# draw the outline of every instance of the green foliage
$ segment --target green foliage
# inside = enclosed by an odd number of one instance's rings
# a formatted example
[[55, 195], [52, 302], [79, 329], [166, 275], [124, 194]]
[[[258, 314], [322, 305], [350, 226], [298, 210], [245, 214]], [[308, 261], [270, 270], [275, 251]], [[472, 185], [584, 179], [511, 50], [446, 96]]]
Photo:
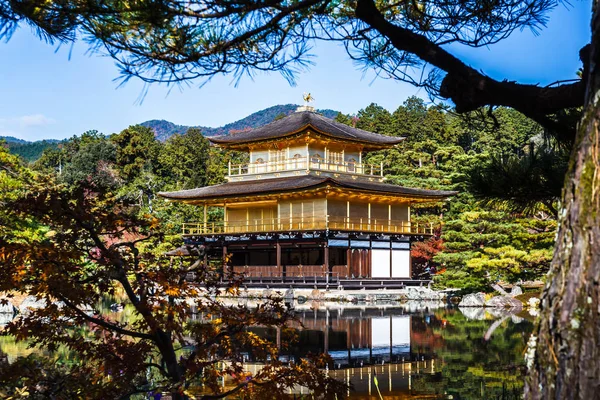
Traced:
[[28, 162], [32, 162], [36, 160], [41, 157], [42, 153], [48, 149], [55, 149], [58, 145], [58, 141], [52, 140], [47, 141], [45, 140], [32, 142], [20, 141], [7, 141], [6, 145], [11, 153], [19, 156]]
[[390, 113], [382, 107], [376, 104], [372, 103], [364, 109], [360, 110], [357, 115], [358, 121], [357, 119], [356, 128], [362, 129], [367, 131], [381, 134], [392, 135], [394, 134], [394, 127], [391, 122], [392, 118]]
[[145, 173], [152, 173], [157, 171], [158, 162], [157, 162], [160, 150], [160, 145], [155, 139], [153, 131], [149, 128], [138, 125], [134, 125], [110, 137], [111, 141], [116, 144], [117, 148], [115, 165], [121, 177], [127, 181], [131, 181], [142, 176]]
[[114, 189], [121, 182], [116, 171], [113, 167], [116, 161], [116, 146], [104, 138], [104, 136], [99, 136], [97, 140], [91, 141], [80, 145], [78, 151], [72, 155], [70, 161], [64, 168], [62, 172], [61, 179], [65, 182], [71, 184], [84, 180], [88, 180], [98, 187], [104, 187], [108, 189]]
[[536, 211], [542, 204], [546, 211], [556, 216], [557, 212], [555, 205], [560, 196], [568, 164], [568, 153], [563, 149], [543, 145], [535, 149], [532, 145], [530, 150], [522, 154], [496, 155], [487, 160], [480, 168], [471, 170], [469, 174], [469, 189], [480, 199], [489, 204], [511, 208], [516, 211]]
[[444, 251], [436, 255], [433, 259], [445, 272], [437, 275], [434, 280], [438, 286], [459, 288], [469, 291], [488, 290], [491, 284], [498, 281], [515, 282], [519, 280], [538, 279], [547, 271], [552, 258], [553, 240], [556, 228], [556, 220], [549, 218], [519, 218], [508, 213], [496, 211], [467, 211], [459, 214], [456, 218], [446, 222], [443, 227]]
[[[441, 238], [437, 235], [425, 244], [414, 246], [413, 272], [421, 277], [426, 270], [437, 271], [435, 282], [440, 287], [452, 287], [472, 291], [488, 289], [491, 283], [501, 280], [513, 282], [523, 279], [539, 279], [547, 269], [552, 256], [553, 240], [556, 224], [553, 214], [548, 214], [557, 198], [552, 188], [560, 187], [564, 170], [554, 155], [546, 157], [547, 152], [540, 141], [540, 127], [513, 109], [498, 108], [491, 117], [474, 113], [463, 118], [453, 115], [440, 106], [427, 106], [420, 98], [408, 98], [393, 114], [373, 103], [356, 114], [356, 126], [390, 135], [399, 135], [407, 139], [396, 148], [368, 154], [364, 158], [365, 162], [378, 164], [383, 161], [388, 182], [413, 187], [459, 191], [458, 195], [445, 202], [421, 205], [415, 204], [412, 208], [412, 222], [420, 224], [433, 224], [440, 227]], [[512, 175], [491, 173], [495, 160], [501, 159], [510, 164], [514, 158], [533, 161], [519, 169]], [[350, 125], [353, 121], [352, 117], [339, 114], [337, 120]], [[477, 190], [476, 186], [483, 187], [482, 181], [487, 184], [487, 190]], [[533, 145], [534, 157], [528, 152]], [[537, 191], [538, 187], [549, 189]], [[526, 195], [535, 192], [536, 196]]]
[[183, 135], [175, 135], [170, 137], [160, 149], [158, 160], [162, 170], [162, 176], [167, 179], [174, 188], [179, 189], [187, 189], [205, 186], [207, 182], [207, 169], [210, 152], [209, 151], [210, 143], [197, 128], [191, 128]]

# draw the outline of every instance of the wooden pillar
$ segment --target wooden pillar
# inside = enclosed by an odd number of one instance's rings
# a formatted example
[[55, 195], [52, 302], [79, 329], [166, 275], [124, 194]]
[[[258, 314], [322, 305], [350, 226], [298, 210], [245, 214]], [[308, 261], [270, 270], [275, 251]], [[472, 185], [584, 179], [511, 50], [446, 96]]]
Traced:
[[323, 252], [323, 256], [324, 258], [323, 262], [325, 270], [326, 277], [326, 281], [329, 282], [330, 269], [329, 266], [329, 251], [328, 242], [324, 244]]
[[243, 232], [249, 232], [250, 230], [250, 224], [249, 213], [249, 209], [247, 206], [246, 211], [246, 226]]
[[363, 275], [363, 270], [362, 272], [363, 266], [363, 256], [364, 250], [362, 249], [358, 249], [358, 269], [358, 273], [357, 275], [362, 277]]
[[204, 233], [207, 233], [207, 205], [205, 202], [203, 209], [204, 207], [204, 219], [203, 223], [204, 229]]
[[227, 204], [225, 202], [224, 207], [224, 226], [223, 228], [224, 232], [227, 232], [228, 222], [227, 208]]
[[283, 276], [282, 266], [281, 247], [281, 246], [278, 240], [276, 244], [276, 252], [277, 270], [280, 276]]
[[407, 232], [410, 233], [412, 232], [411, 219], [411, 205], [409, 202], [407, 209], [408, 228]]
[[351, 275], [352, 257], [352, 249], [349, 248], [347, 251], [347, 263], [346, 274], [349, 278]]

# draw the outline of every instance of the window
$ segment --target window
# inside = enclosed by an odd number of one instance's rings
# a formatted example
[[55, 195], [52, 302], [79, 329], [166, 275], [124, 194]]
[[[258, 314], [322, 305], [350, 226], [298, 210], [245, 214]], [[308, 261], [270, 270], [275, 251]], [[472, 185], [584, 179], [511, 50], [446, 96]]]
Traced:
[[272, 171], [276, 171], [284, 169], [286, 150], [270, 150], [269, 153], [269, 170]]
[[331, 170], [338, 171], [343, 170], [343, 153], [341, 152], [329, 152], [328, 155], [328, 169]]

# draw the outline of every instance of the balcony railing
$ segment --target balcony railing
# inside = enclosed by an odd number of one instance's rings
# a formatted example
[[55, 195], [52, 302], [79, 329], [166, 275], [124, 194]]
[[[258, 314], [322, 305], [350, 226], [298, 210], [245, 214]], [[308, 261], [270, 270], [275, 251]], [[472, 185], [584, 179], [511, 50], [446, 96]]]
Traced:
[[333, 230], [359, 232], [368, 232], [398, 234], [410, 234], [433, 235], [433, 224], [419, 224], [404, 220], [397, 220], [320, 216], [318, 217], [303, 217], [260, 219], [245, 221], [196, 222], [183, 224], [183, 236], [190, 236], [225, 234], [264, 233], [278, 232], [324, 230]]
[[273, 161], [255, 163], [229, 164], [228, 168], [229, 176], [237, 176], [251, 174], [263, 174], [277, 172], [303, 170], [316, 170], [354, 174], [358, 174], [383, 177], [383, 165], [368, 164], [344, 161], [335, 161], [318, 158], [297, 157]]

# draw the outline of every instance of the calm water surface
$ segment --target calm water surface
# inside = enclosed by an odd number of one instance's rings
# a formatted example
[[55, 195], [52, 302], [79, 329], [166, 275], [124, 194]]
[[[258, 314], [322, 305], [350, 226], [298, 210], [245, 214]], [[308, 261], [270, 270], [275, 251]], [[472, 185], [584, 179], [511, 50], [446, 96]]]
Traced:
[[[533, 327], [532, 318], [526, 314], [512, 315], [475, 309], [461, 310], [443, 307], [438, 304], [413, 303], [400, 306], [392, 304], [374, 306], [326, 304], [313, 303], [293, 306], [302, 325], [298, 324], [298, 341], [282, 354], [283, 359], [296, 360], [310, 353], [328, 352], [334, 361], [328, 371], [331, 376], [349, 383], [353, 389], [346, 394], [351, 399], [380, 399], [379, 392], [386, 399], [521, 399], [524, 371], [523, 353], [530, 333]], [[8, 355], [9, 360], [32, 352], [22, 343], [15, 343], [11, 337], [0, 336], [0, 350]], [[255, 327], [252, 330], [275, 341], [282, 339], [278, 330]], [[251, 370], [260, 368], [260, 364], [247, 359], [247, 367]], [[127, 317], [127, 307], [120, 317]]]

